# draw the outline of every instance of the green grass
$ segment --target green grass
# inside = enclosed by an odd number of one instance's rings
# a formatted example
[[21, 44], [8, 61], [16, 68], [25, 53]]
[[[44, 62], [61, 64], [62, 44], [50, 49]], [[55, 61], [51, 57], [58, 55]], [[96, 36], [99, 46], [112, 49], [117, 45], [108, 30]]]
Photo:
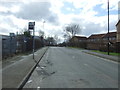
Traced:
[[[96, 50], [91, 50], [94, 52], [101, 53], [102, 54], [106, 54], [107, 56], [108, 52], [104, 52]], [[114, 56], [118, 56], [119, 55], [120, 57], [120, 53], [118, 53], [110, 52], [109, 54]]]
[[[108, 53], [109, 52], [104, 52], [97, 50], [91, 50], [91, 51], [99, 53], [108, 55]], [[115, 56], [120, 56], [120, 53], [118, 53], [110, 52], [109, 54]], [[67, 47], [69, 48], [73, 48], [80, 49], [81, 50], [85, 48], [73, 47]]]

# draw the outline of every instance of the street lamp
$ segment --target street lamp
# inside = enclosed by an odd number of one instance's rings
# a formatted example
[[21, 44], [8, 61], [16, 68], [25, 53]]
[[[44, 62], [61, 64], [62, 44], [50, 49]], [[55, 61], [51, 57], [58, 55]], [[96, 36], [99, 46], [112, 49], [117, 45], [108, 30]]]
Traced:
[[43, 22], [43, 29], [44, 31], [44, 26], [45, 20]]

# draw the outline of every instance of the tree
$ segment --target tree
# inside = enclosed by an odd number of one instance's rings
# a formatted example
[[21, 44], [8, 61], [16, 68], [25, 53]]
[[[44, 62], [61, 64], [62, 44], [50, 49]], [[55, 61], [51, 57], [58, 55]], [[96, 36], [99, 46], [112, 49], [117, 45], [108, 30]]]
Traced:
[[23, 35], [27, 37], [30, 37], [31, 35], [29, 30], [25, 27], [20, 31], [20, 33], [18, 34]]
[[24, 36], [29, 37], [31, 36], [30, 31], [26, 28], [23, 29], [24, 35]]
[[81, 31], [81, 29], [79, 25], [80, 24], [72, 23], [70, 24], [69, 24], [65, 27], [64, 31], [65, 33], [65, 37], [71, 38]]
[[47, 39], [46, 40], [48, 45], [54, 45], [55, 43], [55, 41], [53, 37], [47, 37]]
[[73, 45], [74, 46], [75, 45], [75, 41], [71, 42], [70, 43], [70, 39], [81, 31], [81, 29], [79, 25], [80, 24], [73, 23], [66, 25], [64, 28], [64, 33], [63, 38], [64, 36], [64, 42], [66, 42], [68, 46], [69, 44], [70, 46]]
[[60, 40], [58, 36], [57, 35], [53, 35], [55, 36], [53, 37], [56, 44], [59, 42], [60, 42]]

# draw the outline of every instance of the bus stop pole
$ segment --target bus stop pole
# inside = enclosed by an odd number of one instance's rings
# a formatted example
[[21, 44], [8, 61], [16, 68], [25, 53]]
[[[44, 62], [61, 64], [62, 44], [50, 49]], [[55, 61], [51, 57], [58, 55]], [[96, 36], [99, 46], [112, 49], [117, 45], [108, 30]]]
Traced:
[[35, 31], [33, 27], [33, 58], [34, 60], [34, 55], [35, 45], [35, 41], [34, 37], [35, 35]]

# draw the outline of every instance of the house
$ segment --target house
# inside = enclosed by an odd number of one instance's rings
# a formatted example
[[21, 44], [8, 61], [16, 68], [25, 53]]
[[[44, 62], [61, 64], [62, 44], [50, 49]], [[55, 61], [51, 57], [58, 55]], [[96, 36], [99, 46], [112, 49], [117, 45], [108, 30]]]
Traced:
[[117, 31], [117, 39], [116, 44], [117, 48], [117, 52], [120, 52], [120, 19], [116, 25]]
[[116, 38], [117, 32], [109, 32], [109, 35], [108, 33], [103, 36], [102, 39], [103, 39], [102, 42], [106, 44], [108, 43], [108, 38], [109, 36], [109, 40], [110, 44], [112, 44], [116, 43]]
[[87, 42], [87, 49], [99, 50], [100, 46], [101, 48], [102, 37], [106, 34], [92, 34], [92, 35], [88, 37]]
[[117, 42], [120, 42], [120, 19], [116, 25], [117, 31]]
[[106, 51], [107, 51], [108, 41], [108, 36], [109, 38], [110, 51], [115, 52], [116, 52], [116, 32], [109, 32], [109, 35], [108, 33], [106, 34], [94, 34], [89, 37], [88, 36], [87, 45], [87, 49], [97, 50]]
[[[100, 48], [101, 51], [107, 51], [108, 49], [108, 42], [109, 42], [109, 51], [112, 52], [116, 52], [116, 38], [117, 32], [110, 32], [106, 34], [102, 37], [102, 44], [101, 42], [102, 46]], [[108, 37], [109, 37], [109, 41], [108, 41]]]
[[69, 41], [71, 46], [73, 46], [82, 48], [86, 48], [86, 45], [87, 37], [81, 36], [73, 36]]
[[0, 35], [0, 62], [2, 59], [2, 35]]

